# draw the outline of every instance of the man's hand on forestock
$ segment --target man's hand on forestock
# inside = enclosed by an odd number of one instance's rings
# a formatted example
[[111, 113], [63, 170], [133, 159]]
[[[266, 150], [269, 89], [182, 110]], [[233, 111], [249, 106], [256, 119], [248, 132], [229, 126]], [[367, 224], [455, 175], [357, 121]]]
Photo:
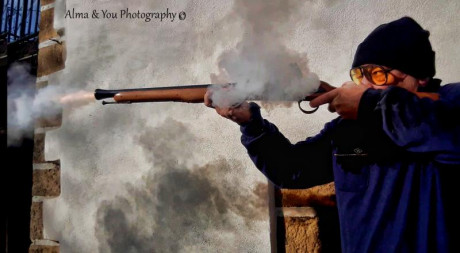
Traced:
[[328, 103], [329, 105], [328, 109], [332, 112], [337, 112], [342, 118], [347, 119], [357, 119], [359, 103], [362, 96], [368, 87], [361, 85], [357, 85], [351, 81], [345, 83], [340, 87], [326, 93], [316, 98], [310, 102], [310, 107], [317, 107], [324, 104]]
[[212, 93], [211, 91], [207, 91], [204, 97], [204, 104], [209, 107], [214, 108], [218, 114], [225, 118], [229, 119], [235, 122], [240, 125], [249, 122], [251, 118], [251, 113], [249, 103], [245, 101], [239, 105], [234, 107], [219, 107], [213, 104], [211, 97], [212, 97]]

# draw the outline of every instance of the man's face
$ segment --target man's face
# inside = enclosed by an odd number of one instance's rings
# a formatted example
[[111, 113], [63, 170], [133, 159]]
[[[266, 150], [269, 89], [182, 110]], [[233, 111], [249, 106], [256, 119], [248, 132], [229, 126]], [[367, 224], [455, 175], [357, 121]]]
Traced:
[[[408, 90], [412, 92], [416, 92], [419, 85], [419, 81], [415, 78], [400, 71], [396, 69], [392, 69], [388, 67], [384, 66], [374, 67], [379, 65], [370, 64], [366, 64], [359, 67], [366, 73], [363, 73], [362, 77], [360, 84], [370, 88], [377, 89], [385, 89], [391, 86], [397, 86]], [[376, 85], [374, 80], [372, 80], [373, 76], [377, 75], [382, 75], [385, 81], [383, 85]]]

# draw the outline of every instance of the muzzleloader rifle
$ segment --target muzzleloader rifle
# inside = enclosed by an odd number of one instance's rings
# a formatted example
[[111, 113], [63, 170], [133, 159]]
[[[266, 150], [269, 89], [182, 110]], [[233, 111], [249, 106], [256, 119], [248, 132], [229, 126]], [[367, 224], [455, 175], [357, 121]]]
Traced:
[[[212, 88], [227, 87], [231, 88], [234, 83], [229, 83], [227, 84], [210, 84], [194, 85], [180, 86], [160, 87], [148, 88], [130, 89], [110, 90], [96, 89], [94, 95], [97, 100], [103, 100], [101, 104], [125, 104], [151, 102], [174, 102], [197, 103], [204, 103], [204, 96], [207, 91]], [[310, 101], [325, 92], [335, 89], [336, 88], [325, 82], [321, 81], [318, 89], [315, 93], [307, 95], [302, 99], [297, 101], [301, 111], [308, 114], [315, 112], [317, 108], [310, 110], [306, 110], [301, 107], [301, 102], [306, 101]], [[113, 101], [106, 101], [102, 99], [109, 99], [113, 97]], [[250, 100], [258, 100], [257, 98], [253, 99]]]
[[[103, 100], [101, 104], [126, 104], [152, 102], [174, 102], [197, 103], [203, 103], [205, 93], [211, 88], [227, 87], [230, 88], [235, 83], [230, 83], [226, 84], [210, 84], [194, 85], [180, 86], [158, 87], [150, 88], [128, 89], [111, 90], [97, 89], [95, 90], [94, 95], [97, 100]], [[316, 92], [307, 95], [297, 102], [300, 110], [305, 113], [308, 114], [314, 113], [318, 108], [314, 108], [311, 110], [306, 110], [302, 108], [301, 103], [305, 101], [310, 101], [324, 93], [336, 88], [323, 81], [320, 81], [320, 85]], [[433, 100], [439, 99], [438, 93], [416, 92], [416, 95], [421, 98], [423, 97], [427, 97]], [[103, 99], [110, 99], [111, 97], [114, 101], [106, 101]], [[256, 98], [250, 98], [250, 100], [260, 100]]]

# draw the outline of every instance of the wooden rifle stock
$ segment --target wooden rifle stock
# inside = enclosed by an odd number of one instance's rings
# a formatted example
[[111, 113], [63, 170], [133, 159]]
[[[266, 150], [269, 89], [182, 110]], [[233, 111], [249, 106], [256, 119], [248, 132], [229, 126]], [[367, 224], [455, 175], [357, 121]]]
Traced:
[[439, 95], [438, 93], [426, 92], [415, 92], [416, 95], [420, 98], [428, 98], [435, 101], [438, 100], [439, 100]]
[[98, 100], [112, 98], [116, 102], [109, 102], [103, 101], [103, 104], [122, 103], [131, 103], [154, 102], [177, 102], [200, 103], [204, 102], [204, 96], [206, 92], [213, 84], [206, 84], [204, 85], [176, 86], [168, 87], [143, 88], [137, 89], [109, 90], [95, 89], [95, 98]]

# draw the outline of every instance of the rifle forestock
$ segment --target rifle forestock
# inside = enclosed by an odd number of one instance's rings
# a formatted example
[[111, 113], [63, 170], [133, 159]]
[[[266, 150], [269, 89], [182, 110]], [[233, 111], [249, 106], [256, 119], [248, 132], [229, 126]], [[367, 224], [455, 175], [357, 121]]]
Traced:
[[168, 101], [175, 102], [200, 103], [204, 102], [204, 96], [209, 87], [214, 84], [206, 84], [202, 85], [178, 86], [166, 87], [146, 88], [134, 89], [112, 90], [95, 89], [95, 98], [98, 100], [109, 98], [113, 98], [116, 103], [131, 103], [154, 102], [164, 102]]

